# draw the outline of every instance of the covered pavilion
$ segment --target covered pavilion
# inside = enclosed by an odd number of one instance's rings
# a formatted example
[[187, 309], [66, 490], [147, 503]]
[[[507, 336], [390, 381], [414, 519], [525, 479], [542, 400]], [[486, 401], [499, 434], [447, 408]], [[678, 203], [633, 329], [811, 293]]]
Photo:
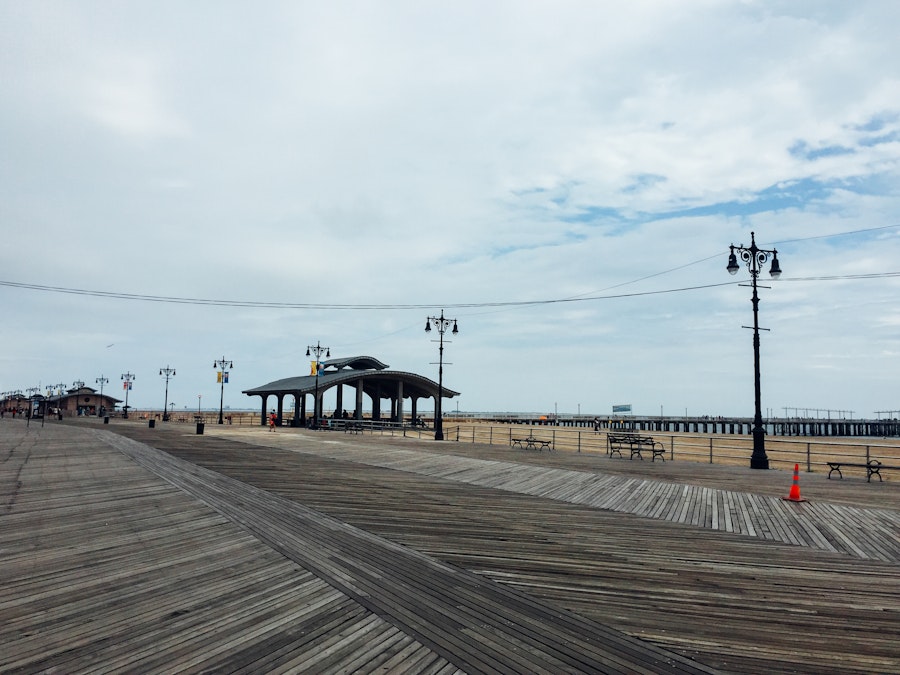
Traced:
[[[284, 415], [284, 398], [289, 395], [294, 397], [295, 413], [291, 422], [292, 426], [305, 426], [307, 417], [307, 394], [313, 397], [313, 419], [322, 419], [324, 392], [335, 388], [334, 416], [358, 420], [363, 419], [364, 395], [370, 398], [373, 421], [382, 419], [381, 403], [383, 399], [390, 399], [389, 421], [402, 422], [404, 418], [404, 399], [410, 399], [410, 414], [412, 419], [417, 419], [417, 401], [422, 398], [432, 398], [436, 403], [440, 390], [444, 398], [452, 398], [460, 393], [449, 389], [426, 377], [408, 372], [387, 370], [389, 366], [370, 356], [357, 356], [323, 361], [317, 374], [284, 378], [242, 392], [247, 396], [261, 396], [261, 424], [265, 424], [269, 398], [275, 396], [277, 424], [281, 426]], [[351, 387], [354, 393], [351, 412], [344, 414], [346, 409], [343, 396], [345, 386]]]

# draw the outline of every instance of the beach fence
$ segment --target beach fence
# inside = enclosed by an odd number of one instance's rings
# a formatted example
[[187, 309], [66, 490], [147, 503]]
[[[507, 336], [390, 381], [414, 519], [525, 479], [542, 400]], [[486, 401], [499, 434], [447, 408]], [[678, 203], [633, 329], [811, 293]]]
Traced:
[[[871, 440], [864, 443], [841, 439], [767, 437], [765, 442], [771, 468], [791, 469], [797, 463], [808, 472], [829, 472], [828, 462], [863, 463], [876, 459], [885, 464], [897, 464], [900, 460], [900, 445], [886, 441], [878, 442]], [[514, 438], [529, 436], [542, 441], [549, 441], [554, 450], [581, 453], [607, 454], [607, 432], [549, 426], [466, 424], [448, 425], [444, 424], [445, 440], [466, 443], [511, 446]], [[748, 464], [752, 449], [752, 438], [747, 436], [657, 433], [640, 432], [641, 436], [649, 436], [664, 445], [666, 460], [742, 465]], [[848, 467], [842, 471], [847, 475], [866, 477], [866, 469], [859, 467]]]
[[[807, 472], [829, 472], [828, 462], [857, 463], [862, 464], [874, 459], [887, 465], [900, 463], [900, 444], [884, 439], [868, 439], [864, 442], [840, 438], [766, 436], [766, 449], [771, 468], [790, 469], [797, 463]], [[541, 441], [548, 441], [554, 450], [579, 453], [607, 454], [607, 430], [549, 425], [497, 424], [475, 421], [444, 421], [445, 442], [471, 443], [511, 447], [513, 438], [529, 436]], [[666, 461], [685, 461], [746, 466], [752, 451], [752, 437], [739, 435], [651, 432], [639, 432], [664, 444]], [[363, 433], [416, 438], [426, 440], [433, 438], [434, 428], [367, 419], [358, 424]], [[198, 420], [211, 425], [218, 422], [218, 411], [186, 412], [174, 411], [170, 421], [193, 423]], [[225, 411], [225, 424], [244, 426], [260, 425], [260, 413], [243, 411], [235, 412]], [[133, 411], [129, 417], [143, 420], [161, 415], [161, 411]], [[842, 467], [843, 475], [867, 477], [865, 467]], [[282, 421], [283, 426], [291, 425], [292, 415], [285, 414]], [[333, 428], [344, 429], [339, 419]], [[890, 480], [892, 476], [889, 471], [883, 478]]]

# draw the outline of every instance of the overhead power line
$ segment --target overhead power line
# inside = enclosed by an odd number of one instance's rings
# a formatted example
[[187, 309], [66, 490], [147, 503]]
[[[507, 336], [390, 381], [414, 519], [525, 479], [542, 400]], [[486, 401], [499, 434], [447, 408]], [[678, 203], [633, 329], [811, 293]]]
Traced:
[[[176, 304], [273, 309], [392, 310], [431, 309], [436, 304], [362, 303], [341, 304], [331, 303], [299, 303], [197, 298], [136, 294], [42, 285], [0, 280], [0, 286], [29, 290], [123, 300]], [[439, 303], [443, 308], [488, 308], [533, 306], [606, 300], [677, 293], [734, 285], [745, 282], [738, 280], [719, 283], [628, 293], [593, 295], [577, 297], [514, 301], [456, 303]], [[792, 282], [879, 279], [900, 277], [900, 272], [884, 272], [880, 273], [782, 278], [778, 283]]]

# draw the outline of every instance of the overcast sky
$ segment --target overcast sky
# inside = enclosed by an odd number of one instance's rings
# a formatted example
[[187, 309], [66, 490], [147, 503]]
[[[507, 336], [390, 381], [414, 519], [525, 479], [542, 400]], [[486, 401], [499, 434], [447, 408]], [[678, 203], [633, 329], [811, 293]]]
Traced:
[[[613, 405], [632, 404], [635, 414], [753, 415], [752, 308], [746, 268], [733, 278], [725, 270], [730, 244], [776, 248], [784, 275], [777, 283], [760, 276], [763, 413], [799, 408], [845, 410], [860, 418], [900, 408], [900, 3], [893, 0], [545, 2], [56, 2], [0, 0], [0, 391], [109, 377], [113, 393], [122, 399], [121, 374], [135, 373], [131, 405], [162, 408], [165, 383], [159, 368], [176, 368], [167, 396], [178, 410], [219, 406], [214, 360], [234, 361], [224, 405], [257, 410], [259, 400], [240, 391], [308, 371], [307, 345], [330, 346], [332, 358], [368, 354], [396, 368], [437, 379], [437, 335], [423, 332], [427, 315], [457, 318], [459, 333], [445, 348], [444, 385], [462, 393], [444, 409], [609, 414]], [[130, 299], [130, 295], [223, 301], [216, 305]]]

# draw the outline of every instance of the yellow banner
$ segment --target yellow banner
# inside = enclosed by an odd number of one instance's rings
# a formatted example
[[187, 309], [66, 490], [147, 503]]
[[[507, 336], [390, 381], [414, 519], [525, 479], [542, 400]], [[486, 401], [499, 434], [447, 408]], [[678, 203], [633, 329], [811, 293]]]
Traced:
[[311, 361], [311, 370], [310, 375], [314, 377], [317, 373], [317, 362], [315, 361]]

